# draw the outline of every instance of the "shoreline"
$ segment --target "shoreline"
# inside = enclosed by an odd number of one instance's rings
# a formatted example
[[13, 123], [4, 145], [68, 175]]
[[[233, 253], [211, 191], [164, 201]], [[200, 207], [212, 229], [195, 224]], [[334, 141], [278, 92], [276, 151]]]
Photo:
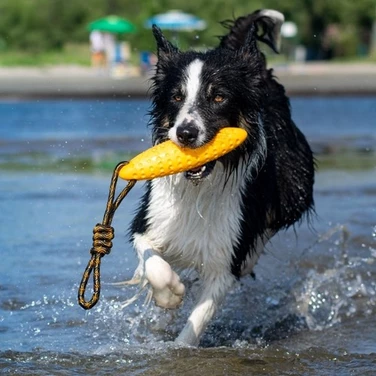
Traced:
[[[111, 77], [108, 71], [100, 72], [90, 67], [68, 66], [54, 66], [50, 67], [35, 67], [31, 68], [19, 67], [6, 68], [0, 66], [0, 99], [13, 99], [80, 98], [147, 98], [150, 85], [150, 75], [142, 76], [132, 75], [125, 77]], [[358, 95], [376, 95], [376, 64], [343, 64], [321, 63], [290, 64], [273, 66], [275, 77], [284, 85], [289, 96], [325, 96], [337, 95], [341, 96]]]

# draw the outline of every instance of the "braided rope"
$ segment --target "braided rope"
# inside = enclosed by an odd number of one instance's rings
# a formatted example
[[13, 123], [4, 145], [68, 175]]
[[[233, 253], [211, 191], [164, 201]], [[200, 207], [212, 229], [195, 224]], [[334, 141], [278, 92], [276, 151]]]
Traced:
[[[99, 301], [101, 285], [100, 280], [100, 270], [101, 258], [105, 255], [110, 253], [112, 246], [112, 241], [114, 237], [114, 230], [111, 225], [114, 214], [119, 205], [135, 184], [137, 180], [130, 180], [125, 188], [120, 193], [116, 199], [114, 200], [119, 170], [129, 162], [120, 162], [115, 168], [112, 176], [107, 203], [103, 219], [102, 224], [96, 224], [93, 230], [93, 245], [90, 251], [91, 257], [84, 272], [78, 291], [78, 301], [80, 306], [85, 309], [91, 309]], [[91, 298], [89, 301], [85, 300], [85, 291], [92, 272], [93, 274], [93, 293]]]

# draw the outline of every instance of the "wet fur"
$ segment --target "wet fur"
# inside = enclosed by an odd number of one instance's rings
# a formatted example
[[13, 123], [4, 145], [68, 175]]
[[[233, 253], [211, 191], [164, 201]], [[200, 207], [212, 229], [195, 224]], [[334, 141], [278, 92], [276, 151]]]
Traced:
[[[265, 243], [277, 232], [294, 224], [313, 209], [314, 162], [311, 150], [304, 136], [295, 125], [291, 117], [290, 104], [283, 86], [274, 78], [272, 70], [267, 69], [264, 55], [260, 52], [257, 42], [262, 41], [277, 51], [277, 38], [281, 21], [273, 11], [259, 11], [225, 24], [230, 32], [221, 38], [218, 48], [204, 52], [181, 52], [166, 39], [157, 27], [152, 28], [158, 48], [158, 61], [152, 87], [151, 125], [154, 145], [170, 138], [176, 139], [176, 120], [183, 110], [182, 98], [187, 97], [187, 68], [200, 68], [200, 86], [197, 90], [196, 100], [179, 126], [200, 128], [200, 136], [187, 147], [197, 147], [213, 138], [221, 127], [238, 126], [247, 130], [248, 138], [242, 146], [217, 161], [211, 175], [195, 184], [180, 174], [147, 182], [145, 192], [130, 229], [131, 237], [140, 261], [134, 279], [147, 281], [149, 273], [154, 272], [151, 266], [146, 271], [145, 264], [150, 256], [166, 261], [166, 274], [172, 273], [176, 281], [175, 271], [192, 267], [200, 273], [202, 280], [202, 293], [178, 341], [196, 346], [203, 331], [227, 292], [238, 278], [252, 271]], [[167, 301], [177, 285], [166, 282]], [[219, 95], [224, 100], [217, 104], [214, 98]]]

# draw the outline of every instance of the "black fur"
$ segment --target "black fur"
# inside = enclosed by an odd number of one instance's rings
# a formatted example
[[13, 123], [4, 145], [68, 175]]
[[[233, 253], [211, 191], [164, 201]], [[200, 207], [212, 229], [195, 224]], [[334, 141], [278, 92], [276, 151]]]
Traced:
[[[168, 41], [157, 27], [152, 28], [158, 47], [158, 61], [152, 87], [152, 132], [154, 144], [166, 140], [180, 107], [172, 98], [181, 95], [179, 83], [182, 79], [184, 68], [197, 58], [205, 62], [202, 80], [204, 84], [200, 96], [202, 103], [199, 110], [207, 125], [207, 142], [213, 137], [221, 127], [236, 126], [243, 127], [248, 133], [248, 138], [241, 147], [220, 159], [217, 163], [223, 163], [229, 176], [235, 171], [240, 159], [246, 159], [253, 167], [243, 197], [241, 230], [240, 242], [235, 246], [231, 271], [237, 278], [248, 254], [254, 250], [257, 239], [263, 236], [267, 230], [274, 233], [292, 225], [313, 209], [314, 162], [311, 150], [304, 136], [295, 125], [291, 117], [290, 104], [283, 87], [273, 76], [273, 72], [266, 67], [265, 57], [258, 48], [257, 41], [264, 42], [277, 51], [276, 43], [273, 37], [273, 21], [266, 17], [260, 17], [259, 11], [231, 23], [225, 22], [230, 29], [228, 34], [220, 39], [218, 48], [205, 52], [181, 52]], [[151, 188], [149, 182], [138, 212], [131, 227], [131, 233], [143, 233], [147, 228], [146, 212]], [[219, 105], [211, 101], [210, 95], [221, 95], [227, 100]], [[211, 84], [213, 88], [210, 94], [205, 86]], [[264, 155], [262, 144], [266, 144], [266, 152]]]

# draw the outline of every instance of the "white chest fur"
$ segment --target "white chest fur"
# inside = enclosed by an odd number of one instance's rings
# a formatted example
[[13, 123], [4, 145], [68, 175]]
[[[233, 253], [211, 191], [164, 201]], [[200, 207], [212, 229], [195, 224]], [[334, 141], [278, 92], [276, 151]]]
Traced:
[[241, 192], [245, 182], [244, 172], [238, 171], [231, 176], [225, 184], [226, 176], [221, 165], [217, 163], [213, 172], [207, 179], [196, 186], [186, 180], [183, 174], [153, 180], [147, 216], [149, 226], [147, 233], [143, 236], [153, 249], [161, 253], [164, 259], [172, 265], [181, 268], [194, 267], [205, 275], [215, 274], [230, 267], [234, 246], [238, 241], [240, 229], [241, 213]]

